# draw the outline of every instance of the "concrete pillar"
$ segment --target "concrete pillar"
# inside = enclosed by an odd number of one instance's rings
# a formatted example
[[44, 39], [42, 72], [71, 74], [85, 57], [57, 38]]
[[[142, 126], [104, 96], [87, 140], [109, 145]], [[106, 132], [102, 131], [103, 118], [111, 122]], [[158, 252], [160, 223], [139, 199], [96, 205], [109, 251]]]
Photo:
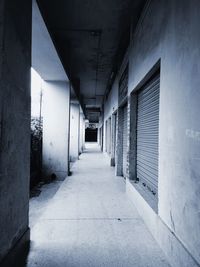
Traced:
[[110, 157], [111, 155], [111, 145], [112, 139], [111, 132], [112, 134], [111, 127], [111, 118], [112, 117], [108, 118], [107, 123], [107, 152]]
[[84, 117], [83, 124], [83, 151], [85, 148], [85, 119]]
[[117, 115], [116, 126], [116, 163], [116, 169], [115, 167], [116, 174], [117, 176], [121, 176], [123, 173], [123, 129], [122, 125], [123, 121], [123, 110], [120, 106], [118, 109]]
[[25, 244], [29, 239], [28, 217], [29, 201], [29, 186], [30, 164], [30, 79], [31, 57], [31, 0], [25, 0], [13, 1], [9, 0], [1, 0], [0, 3], [0, 93], [0, 227], [1, 231], [0, 244], [0, 265], [3, 266], [3, 258], [9, 267], [12, 263], [12, 253], [9, 253], [9, 257], [4, 257], [16, 247]]
[[102, 152], [103, 142], [103, 125], [101, 125], [100, 130], [100, 146]]
[[98, 126], [97, 135], [97, 142], [100, 147], [100, 128]]
[[112, 125], [111, 130], [112, 136], [111, 141], [112, 139], [111, 144], [111, 166], [115, 166], [115, 162], [116, 146], [116, 114], [113, 114], [112, 116], [111, 123]]
[[103, 150], [103, 127], [104, 129], [103, 124], [101, 124], [100, 129], [100, 146], [102, 152]]
[[107, 140], [107, 132], [106, 121], [104, 121], [103, 128], [103, 141], [104, 139], [103, 144], [103, 152], [106, 152]]
[[127, 170], [127, 178], [129, 178], [131, 180], [137, 181], [136, 168], [137, 147], [137, 136], [136, 132], [137, 122], [137, 94], [135, 93], [133, 93], [129, 96], [128, 101], [128, 111], [127, 115], [128, 125], [128, 145]]
[[70, 108], [70, 161], [73, 162], [79, 159], [79, 139], [80, 129], [79, 131], [80, 123], [80, 105], [75, 103], [71, 103]]
[[79, 153], [80, 155], [83, 151], [84, 147], [84, 133], [85, 129], [84, 124], [84, 114], [82, 113], [80, 113], [80, 127], [79, 131], [80, 129], [79, 138]]
[[58, 179], [61, 180], [65, 179], [68, 173], [68, 149], [69, 127], [69, 106], [70, 96], [69, 83], [60, 81], [45, 81], [43, 88], [43, 173], [45, 177], [51, 177], [52, 174], [55, 174]]

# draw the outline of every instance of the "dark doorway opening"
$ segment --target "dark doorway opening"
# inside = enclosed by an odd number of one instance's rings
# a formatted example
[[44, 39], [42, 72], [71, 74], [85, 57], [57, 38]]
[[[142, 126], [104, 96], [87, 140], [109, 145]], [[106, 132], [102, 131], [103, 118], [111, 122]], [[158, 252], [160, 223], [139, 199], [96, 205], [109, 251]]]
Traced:
[[97, 129], [95, 129], [87, 128], [85, 131], [85, 141], [88, 142], [97, 142]]

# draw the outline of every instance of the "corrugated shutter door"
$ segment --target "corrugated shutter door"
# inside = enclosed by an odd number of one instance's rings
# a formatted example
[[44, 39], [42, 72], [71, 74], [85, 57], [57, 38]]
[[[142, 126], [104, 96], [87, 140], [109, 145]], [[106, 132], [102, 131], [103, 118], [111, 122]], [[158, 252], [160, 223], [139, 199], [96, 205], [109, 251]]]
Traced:
[[153, 194], [157, 194], [158, 184], [158, 151], [159, 129], [159, 107], [160, 85], [160, 76], [157, 76], [151, 80], [143, 89], [139, 91], [138, 96], [138, 102], [137, 125], [137, 177]]
[[126, 176], [126, 172], [127, 158], [127, 104], [123, 109], [123, 174], [124, 178]]

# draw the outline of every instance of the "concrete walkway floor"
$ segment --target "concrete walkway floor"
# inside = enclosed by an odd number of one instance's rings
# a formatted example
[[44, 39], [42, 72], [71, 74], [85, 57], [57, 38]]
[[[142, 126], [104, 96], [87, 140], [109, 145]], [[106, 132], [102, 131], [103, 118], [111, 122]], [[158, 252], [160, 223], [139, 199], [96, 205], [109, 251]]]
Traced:
[[154, 240], [141, 219], [133, 205], [128, 199], [125, 192], [125, 180], [121, 177], [115, 177], [114, 173], [114, 169], [109, 166], [108, 161], [95, 144], [91, 144], [77, 162], [73, 166], [73, 174], [64, 181], [52, 199], [47, 206], [45, 210], [31, 230], [31, 246], [25, 267], [98, 267], [102, 266], [113, 267], [165, 267], [169, 266], [162, 252]]

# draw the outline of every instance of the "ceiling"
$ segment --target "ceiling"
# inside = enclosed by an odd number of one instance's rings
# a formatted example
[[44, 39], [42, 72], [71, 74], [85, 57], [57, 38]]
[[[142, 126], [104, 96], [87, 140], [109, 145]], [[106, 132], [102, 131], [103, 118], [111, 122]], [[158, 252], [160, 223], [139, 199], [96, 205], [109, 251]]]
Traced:
[[131, 20], [134, 27], [137, 22], [140, 14], [146, 0], [60, 0], [56, 1], [42, 0], [38, 0], [39, 7], [46, 23], [48, 29], [61, 60], [78, 98], [84, 108], [87, 118], [92, 122], [97, 122], [101, 113], [104, 94], [108, 89], [112, 79], [119, 66], [129, 42], [130, 24]]

